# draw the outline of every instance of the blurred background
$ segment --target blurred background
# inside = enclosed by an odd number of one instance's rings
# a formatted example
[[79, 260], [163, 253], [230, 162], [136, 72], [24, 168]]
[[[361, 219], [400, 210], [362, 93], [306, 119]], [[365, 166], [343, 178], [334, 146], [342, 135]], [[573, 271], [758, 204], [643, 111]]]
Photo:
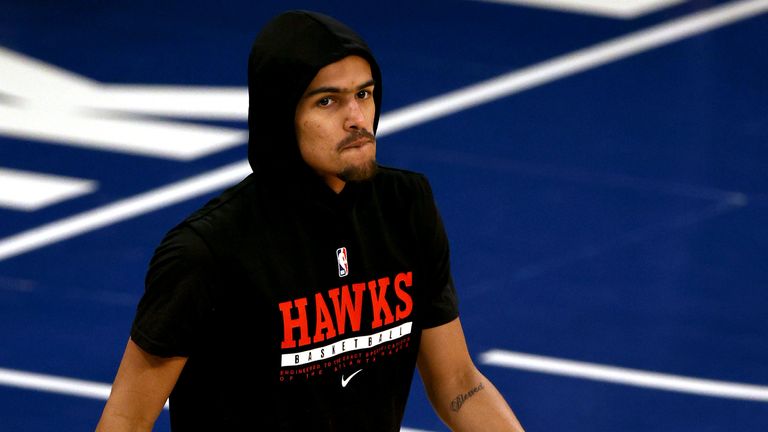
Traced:
[[[312, 9], [330, 14], [352, 26], [366, 39], [382, 65], [384, 96], [378, 148], [379, 162], [423, 172], [429, 176], [452, 243], [452, 264], [467, 338], [479, 368], [499, 387], [528, 431], [763, 431], [768, 427], [768, 55], [768, 1], [594, 0], [396, 0], [377, 4], [337, 0], [323, 1], [200, 2], [0, 0], [0, 431], [81, 431], [95, 428], [126, 341], [149, 258], [162, 235], [183, 216], [247, 174], [247, 58], [252, 40], [265, 21], [284, 9]], [[403, 430], [445, 431], [424, 396], [417, 376]], [[169, 431], [166, 411], [155, 430]]]

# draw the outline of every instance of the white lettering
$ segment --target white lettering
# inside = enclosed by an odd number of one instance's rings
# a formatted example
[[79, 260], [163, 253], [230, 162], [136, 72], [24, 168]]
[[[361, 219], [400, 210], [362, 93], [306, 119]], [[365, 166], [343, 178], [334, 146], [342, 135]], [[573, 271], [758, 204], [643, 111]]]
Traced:
[[[380, 332], [366, 336], [368, 340], [367, 347], [357, 343], [360, 337], [351, 338], [339, 341], [323, 346], [297, 353], [285, 354], [281, 355], [281, 367], [287, 367], [308, 364], [326, 358], [334, 357], [344, 352], [364, 349], [378, 345], [384, 342], [383, 336], [388, 332], [391, 335], [393, 331], [401, 336], [395, 336], [394, 339], [410, 334], [412, 330], [412, 322], [407, 322], [393, 329]], [[353, 343], [354, 347], [346, 347], [347, 342]], [[390, 340], [394, 338], [390, 337]]]

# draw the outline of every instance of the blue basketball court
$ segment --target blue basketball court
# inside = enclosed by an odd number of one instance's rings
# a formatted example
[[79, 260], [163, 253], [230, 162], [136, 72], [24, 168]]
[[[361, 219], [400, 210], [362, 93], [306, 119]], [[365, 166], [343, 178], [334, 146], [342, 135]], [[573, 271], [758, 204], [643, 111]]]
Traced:
[[[150, 255], [167, 229], [218, 192], [248, 175], [246, 61], [254, 35], [269, 18], [286, 8], [309, 8], [330, 14], [353, 26], [368, 42], [382, 65], [384, 97], [377, 149], [380, 162], [428, 174], [452, 243], [452, 262], [466, 335], [478, 366], [503, 393], [528, 431], [768, 431], [768, 66], [768, 0], [491, 0], [393, 1], [375, 4], [336, 0], [320, 2], [197, 2], [4, 0], [0, 12], [0, 432], [85, 431], [95, 428], [123, 352]], [[403, 431], [447, 431], [432, 412], [417, 376]], [[154, 430], [169, 431], [167, 411], [163, 412]], [[264, 413], [254, 407], [254, 430]]]

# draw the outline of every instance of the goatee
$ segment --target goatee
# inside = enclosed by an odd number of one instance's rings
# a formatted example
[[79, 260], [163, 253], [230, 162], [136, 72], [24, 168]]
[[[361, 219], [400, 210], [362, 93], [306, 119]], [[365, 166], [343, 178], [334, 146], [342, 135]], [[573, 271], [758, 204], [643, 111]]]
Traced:
[[[361, 164], [351, 165], [344, 168], [336, 175], [339, 179], [345, 182], [363, 181], [371, 178], [377, 173], [378, 165], [374, 158]], [[370, 143], [365, 145], [376, 145], [376, 140], [374, 135], [366, 129], [360, 129], [352, 132], [336, 145], [337, 151], [342, 151], [348, 146], [360, 140], [364, 140]]]
[[378, 169], [378, 165], [375, 160], [371, 160], [362, 165], [355, 165], [344, 168], [337, 176], [340, 179], [346, 182], [351, 182], [368, 180], [374, 176]]

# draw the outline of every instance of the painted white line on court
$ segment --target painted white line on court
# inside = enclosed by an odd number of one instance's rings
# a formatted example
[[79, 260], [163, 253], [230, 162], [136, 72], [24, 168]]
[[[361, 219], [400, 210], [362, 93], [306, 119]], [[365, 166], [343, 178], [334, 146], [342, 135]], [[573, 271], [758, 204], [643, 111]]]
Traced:
[[247, 161], [240, 161], [203, 174], [174, 183], [125, 199], [17, 234], [7, 237], [0, 242], [0, 261], [39, 248], [140, 215], [176, 204], [185, 200], [232, 185], [250, 174], [251, 170]]
[[763, 386], [696, 378], [583, 362], [555, 358], [501, 350], [491, 350], [480, 354], [479, 359], [482, 364], [511, 368], [529, 371], [598, 381], [653, 389], [715, 397], [763, 402], [768, 402], [768, 386]]
[[[185, 117], [204, 118], [231, 118], [234, 111], [239, 111], [238, 120], [247, 118], [247, 88], [234, 88], [104, 85], [66, 70], [4, 48], [0, 46], [0, 68], [3, 72], [3, 78], [0, 82], [0, 93], [9, 96], [0, 107], [0, 134], [25, 139], [98, 150], [180, 160], [190, 160], [242, 144], [246, 141], [247, 134], [239, 129], [192, 124], [183, 122], [147, 118], [143, 116], [124, 116], [126, 112], [131, 113], [170, 115], [179, 114]], [[171, 102], [180, 108], [170, 109]], [[132, 113], [131, 109], [145, 107]]]
[[768, 0], [748, 0], [729, 3], [664, 23], [564, 55], [445, 94], [389, 113], [386, 123], [382, 120], [380, 131], [391, 133], [506, 97], [519, 92], [613, 62], [742, 20], [747, 19], [768, 11]]
[[[531, 88], [655, 48], [763, 13], [768, 10], [768, 0], [745, 0], [720, 6], [581, 50], [419, 103], [382, 115], [377, 137], [382, 137], [445, 116], [508, 96]], [[195, 197], [213, 190], [206, 180], [208, 176], [215, 177], [221, 175], [222, 170], [230, 172], [229, 180], [234, 182], [249, 170], [246, 160], [235, 164], [239, 167], [232, 172], [230, 166], [199, 175], [176, 185], [189, 184], [179, 188], [184, 195], [173, 196], [172, 185], [147, 192], [133, 198], [83, 213], [14, 235], [0, 240], [0, 261], [63, 240]], [[160, 203], [153, 197], [160, 193], [168, 202]], [[226, 186], [227, 182], [220, 179], [216, 182], [221, 187]], [[194, 191], [195, 184], [201, 190]], [[51, 239], [45, 235], [55, 235]]]
[[209, 120], [214, 119], [247, 121], [249, 100], [247, 87], [164, 86], [160, 85], [118, 85], [110, 84], [102, 87], [100, 91], [91, 93], [83, 100], [76, 101], [82, 106], [95, 109], [163, 116]]
[[7, 208], [24, 211], [34, 211], [53, 204], [93, 192], [97, 186], [97, 182], [90, 180], [26, 171], [4, 168], [0, 167], [0, 208]]
[[617, 18], [629, 19], [638, 17], [676, 4], [682, 3], [686, 0], [477, 0], [483, 2], [525, 6], [580, 13], [584, 13]]
[[[108, 399], [111, 389], [111, 385], [102, 383], [30, 372], [0, 368], [0, 385], [29, 390], [86, 398], [104, 400]], [[168, 408], [167, 401], [164, 408]]]
[[247, 133], [239, 129], [198, 125], [178, 122], [135, 117], [105, 117], [103, 113], [57, 107], [52, 109], [24, 104], [18, 106], [0, 106], [0, 134], [25, 139], [36, 140], [76, 147], [144, 156], [180, 160], [192, 160], [242, 144], [247, 141]]
[[77, 100], [82, 95], [92, 92], [98, 87], [98, 83], [62, 68], [57, 67], [34, 58], [13, 51], [0, 46], [0, 69], [3, 73], [0, 89], [4, 93], [18, 98], [44, 100], [50, 104], [57, 105], [59, 100]]
[[29, 372], [0, 368], [0, 385], [44, 392], [95, 399], [101, 399], [106, 400], [110, 393], [111, 386], [106, 384], [82, 380]]
[[246, 120], [248, 112], [248, 87], [167, 86], [163, 85], [128, 85], [101, 83], [64, 69], [0, 46], [0, 68], [3, 72], [3, 78], [0, 82], [0, 91], [14, 99], [12, 106], [22, 102], [23, 106], [65, 112], [80, 109], [101, 110], [191, 118], [241, 120]]

